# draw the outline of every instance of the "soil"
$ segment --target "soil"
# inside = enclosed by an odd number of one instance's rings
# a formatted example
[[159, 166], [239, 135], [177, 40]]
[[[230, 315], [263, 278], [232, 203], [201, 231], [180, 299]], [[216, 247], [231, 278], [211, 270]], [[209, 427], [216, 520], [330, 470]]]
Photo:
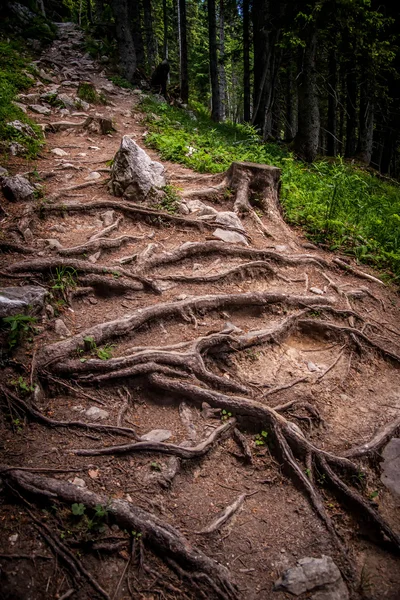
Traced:
[[[83, 335], [96, 325], [125, 318], [162, 303], [193, 301], [192, 308], [153, 319], [123, 334], [99, 339], [98, 348], [110, 343], [113, 359], [133, 354], [138, 347], [160, 350], [235, 326], [245, 333], [268, 328], [273, 332], [290, 316], [297, 324], [285, 334], [248, 347], [217, 350], [203, 356], [206, 370], [219, 377], [218, 388], [189, 369], [165, 363], [180, 371], [182, 384], [219, 392], [274, 408], [293, 401], [285, 415], [315, 447], [338, 456], [371, 440], [377, 431], [400, 417], [400, 350], [398, 290], [339, 268], [332, 254], [310, 246], [305, 237], [265, 211], [261, 219], [268, 237], [249, 215], [241, 217], [252, 248], [272, 252], [267, 261], [271, 271], [251, 272], [212, 282], [162, 281], [162, 295], [146, 288], [115, 294], [111, 288], [95, 288], [80, 282], [61, 293], [53, 288], [59, 254], [43, 241], [56, 238], [64, 248], [81, 245], [105, 227], [100, 217], [108, 208], [79, 212], [68, 211], [69, 202], [122, 201], [107, 192], [108, 168], [124, 135], [129, 135], [143, 147], [146, 131], [136, 92], [111, 86], [106, 107], [92, 104], [85, 114], [113, 119], [116, 131], [106, 135], [75, 129], [46, 134], [46, 146], [35, 162], [13, 157], [6, 165], [11, 174], [39, 172], [48, 202], [16, 203], [0, 200], [7, 215], [2, 222], [2, 238], [35, 249], [25, 256], [11, 251], [0, 255], [1, 286], [37, 283], [50, 289], [52, 309], [39, 317], [38, 334], [18, 346], [11, 356], [3, 349], [0, 465], [47, 470], [43, 475], [62, 481], [83, 480], [86, 488], [109, 499], [121, 499], [142, 508], [179, 530], [193, 546], [228, 569], [239, 599], [287, 599], [290, 594], [272, 588], [283, 571], [304, 556], [331, 555], [347, 581], [351, 597], [372, 600], [400, 598], [400, 569], [398, 552], [355, 505], [338, 493], [317, 462], [312, 466], [314, 486], [346, 552], [346, 556], [282, 456], [270, 425], [239, 409], [207, 416], [191, 387], [184, 397], [157, 388], [145, 374], [93, 382], [83, 379], [78, 369], [95, 369], [96, 348], [61, 356], [69, 371], [57, 370], [57, 363], [34, 365], [55, 342], [65, 343], [55, 331], [55, 320], [61, 317], [72, 336]], [[155, 551], [136, 533], [114, 524], [111, 512], [99, 517], [72, 514], [71, 507], [61, 496], [51, 499], [15, 487], [5, 474], [1, 490], [0, 569], [0, 597], [6, 599], [85, 598], [102, 597], [85, 577], [78, 577], [45, 539], [40, 523], [45, 523], [112, 599], [202, 598], [205, 592], [163, 559], [163, 551]], [[195, 447], [231, 416], [252, 450], [252, 463], [247, 463], [237, 442], [229, 434], [200, 458], [181, 459], [158, 452], [129, 452], [113, 455], [83, 456], [72, 453], [73, 449], [92, 449], [134, 442], [131, 438], [90, 428], [51, 427], [25, 414], [7, 390], [56, 421], [90, 421], [84, 411], [95, 405], [109, 414], [97, 424], [133, 428], [139, 436], [157, 428], [171, 431], [167, 444]], [[115, 216], [124, 216], [118, 228], [108, 237], [136, 236], [121, 247], [103, 251], [95, 264], [118, 270], [120, 258], [137, 253], [139, 260], [123, 267], [137, 274], [141, 253], [148, 249], [161, 256], [188, 242], [210, 242], [213, 232], [160, 219], [136, 217], [115, 209]], [[64, 94], [76, 95], [76, 81], [92, 81], [98, 90], [110, 83], [101, 67], [84, 54], [81, 32], [67, 23], [45, 57], [63, 63], [45, 67]], [[381, 448], [376, 448], [369, 456], [353, 459], [360, 472], [345, 480], [395, 531], [400, 532], [399, 501], [380, 481]], [[212, 276], [253, 259], [231, 255], [222, 248], [159, 266], [143, 263], [142, 274], [153, 280], [167, 275]], [[198, 309], [195, 298], [206, 295], [234, 295], [252, 292], [306, 298], [295, 306], [283, 301]], [[185, 192], [209, 187], [221, 178], [196, 174], [179, 165], [164, 162], [168, 183]], [[11, 277], [7, 270], [22, 260], [54, 259], [52, 272], [33, 272]], [[199, 533], [243, 493], [249, 494], [234, 516], [212, 534]], [[65, 192], [61, 200], [65, 210], [51, 212], [51, 199], [64, 188], [81, 184], [94, 169], [102, 175], [93, 186]], [[62, 117], [54, 107], [50, 116], [32, 115], [41, 125], [63, 120], [80, 123], [83, 115]], [[234, 199], [216, 194], [204, 201], [218, 210], [233, 210]], [[34, 398], [14, 382], [21, 377], [41, 386]], [[21, 221], [28, 208], [33, 241], [23, 241]], [[287, 264], [284, 259], [306, 256], [316, 259]], [[39, 82], [33, 90], [43, 92], [55, 87]], [[370, 269], [349, 263], [354, 268], [378, 278]], [[343, 327], [339, 330], [318, 327], [314, 322]], [[308, 467], [297, 454], [296, 460], [308, 477]], [[68, 154], [60, 159], [52, 151], [59, 147]], [[90, 252], [72, 258], [89, 262]], [[236, 391], [222, 388], [224, 383], [238, 386]], [[95, 374], [108, 372], [105, 361]], [[182, 400], [188, 409], [189, 418], [183, 417]], [[154, 151], [146, 150], [153, 160], [160, 160]], [[356, 578], [348, 574], [351, 563]]]

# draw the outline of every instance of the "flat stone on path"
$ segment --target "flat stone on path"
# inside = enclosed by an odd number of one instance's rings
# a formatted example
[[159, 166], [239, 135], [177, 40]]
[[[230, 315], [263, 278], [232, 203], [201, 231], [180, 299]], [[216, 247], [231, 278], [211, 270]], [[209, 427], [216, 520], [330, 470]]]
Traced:
[[33, 105], [28, 105], [28, 108], [32, 111], [36, 113], [41, 114], [46, 116], [51, 114], [51, 109], [47, 107], [41, 106], [43, 105], [31, 104]]
[[400, 496], [400, 438], [393, 438], [387, 445], [382, 453], [383, 458], [384, 460], [381, 466], [382, 470], [381, 480], [385, 487], [391, 491], [395, 495]]
[[248, 245], [247, 239], [241, 234], [237, 232], [233, 231], [229, 231], [218, 228], [212, 233], [214, 237], [228, 243], [236, 243], [234, 244], [240, 243], [246, 245]]
[[69, 153], [59, 148], [55, 148], [50, 151], [57, 156], [67, 156], [68, 154]]
[[144, 441], [158, 442], [162, 442], [168, 439], [172, 436], [172, 432], [170, 430], [160, 429], [154, 429], [147, 433], [142, 436], [141, 435], [141, 440]]

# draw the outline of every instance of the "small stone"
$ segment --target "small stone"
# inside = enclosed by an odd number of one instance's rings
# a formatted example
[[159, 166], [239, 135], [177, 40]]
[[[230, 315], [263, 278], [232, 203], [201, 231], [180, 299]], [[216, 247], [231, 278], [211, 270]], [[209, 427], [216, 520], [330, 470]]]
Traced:
[[17, 142], [11, 142], [8, 147], [10, 152], [12, 156], [24, 156], [27, 152], [27, 148], [23, 145]]
[[319, 371], [319, 369], [313, 362], [309, 361], [307, 364], [307, 367], [310, 372], [314, 372]]
[[276, 251], [280, 252], [284, 252], [288, 250], [288, 247], [285, 245], [276, 245], [275, 247]]
[[162, 442], [168, 439], [172, 436], [172, 432], [170, 430], [160, 429], [154, 429], [140, 437], [142, 441]]
[[101, 178], [101, 174], [95, 171], [91, 172], [85, 177], [85, 180], [96, 180]]
[[54, 326], [55, 332], [58, 336], [62, 338], [69, 337], [72, 335], [66, 326], [63, 320], [59, 318], [55, 320]]
[[27, 244], [31, 244], [33, 242], [34, 238], [33, 234], [30, 228], [28, 228], [24, 230], [23, 235], [24, 239]]
[[33, 112], [47, 116], [51, 114], [51, 109], [47, 107], [40, 105], [32, 104], [34, 105], [28, 105], [28, 108]]
[[98, 304], [98, 300], [95, 297], [91, 296], [87, 299], [89, 300], [90, 304], [94, 305]]
[[87, 417], [93, 421], [108, 419], [109, 413], [106, 411], [102, 409], [95, 406], [93, 406], [88, 409], [85, 412], [86, 417]]
[[53, 250], [58, 250], [62, 248], [62, 245], [57, 239], [53, 238], [49, 238], [51, 239], [46, 239], [45, 241], [47, 244], [48, 249]]
[[227, 211], [223, 212], [219, 212], [215, 219], [215, 223], [227, 227], [234, 227], [244, 231], [244, 227], [239, 217], [233, 212]]
[[55, 148], [50, 151], [57, 156], [67, 156], [68, 154], [69, 153], [60, 148]]
[[241, 244], [248, 245], [247, 239], [241, 234], [237, 232], [233, 231], [228, 231], [218, 228], [213, 232], [213, 236], [225, 242], [230, 243]]
[[0, 166], [0, 178], [3, 177], [8, 176], [8, 172], [5, 168]]
[[49, 231], [55, 231], [59, 233], [65, 233], [67, 230], [66, 226], [59, 224], [55, 224], [49, 228]]
[[49, 304], [48, 303], [45, 307], [46, 312], [49, 318], [54, 318], [55, 313], [54, 312], [54, 308]]
[[180, 295], [176, 297], [177, 302], [178, 301], [182, 301], [185, 300], [188, 296], [187, 294], [180, 294]]
[[114, 220], [115, 214], [114, 210], [110, 210], [101, 214], [101, 218], [105, 227], [107, 227], [113, 224]]
[[69, 482], [76, 486], [82, 488], [87, 488], [86, 483], [82, 478], [76, 477], [75, 478]]
[[324, 291], [319, 288], [315, 287], [310, 287], [310, 292], [311, 292], [318, 295], [324, 295]]
[[12, 546], [13, 545], [17, 542], [19, 536], [18, 533], [17, 533], [10, 535], [9, 538], [8, 538]]

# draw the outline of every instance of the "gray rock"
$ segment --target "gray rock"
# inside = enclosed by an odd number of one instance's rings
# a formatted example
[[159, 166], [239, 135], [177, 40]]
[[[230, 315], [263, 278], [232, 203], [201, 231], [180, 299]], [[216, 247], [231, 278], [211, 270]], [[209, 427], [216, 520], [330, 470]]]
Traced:
[[21, 110], [26, 114], [27, 114], [27, 109], [25, 105], [21, 103], [14, 101], [13, 102], [14, 106], [15, 106]]
[[37, 138], [37, 136], [33, 129], [29, 125], [18, 120], [13, 120], [15, 121], [8, 122], [6, 126], [10, 127], [19, 132], [25, 136], [35, 138]]
[[285, 571], [280, 579], [274, 585], [274, 590], [285, 590], [294, 595], [298, 596], [306, 592], [317, 591], [312, 597], [313, 600], [348, 600], [349, 596], [347, 588], [342, 578], [340, 571], [331, 558], [324, 555], [320, 558], [307, 557], [297, 561], [296, 566]]
[[185, 202], [190, 213], [195, 213], [199, 216], [205, 216], [209, 215], [214, 216], [218, 215], [218, 211], [214, 208], [210, 206], [206, 205], [206, 204], [199, 200], [189, 200]]
[[28, 108], [32, 111], [38, 114], [41, 114], [46, 116], [51, 114], [51, 110], [49, 107], [45, 107], [41, 105], [37, 104], [33, 104], [28, 106]]
[[87, 417], [93, 421], [108, 419], [109, 413], [106, 411], [102, 409], [95, 406], [93, 406], [88, 409], [84, 413]]
[[54, 148], [50, 151], [57, 156], [61, 157], [63, 156], [67, 156], [68, 154], [68, 152], [67, 152], [62, 149], [58, 148]]
[[62, 245], [57, 238], [50, 238], [49, 239], [45, 239], [45, 241], [47, 244], [47, 248], [51, 250], [58, 250], [62, 249]]
[[168, 439], [172, 436], [172, 432], [170, 430], [160, 429], [155, 429], [140, 437], [142, 441], [162, 442]]
[[8, 148], [12, 156], [22, 156], [26, 154], [27, 150], [27, 148], [21, 144], [17, 142], [10, 142]]
[[26, 243], [29, 245], [33, 242], [34, 238], [33, 234], [30, 228], [26, 228], [23, 232], [23, 236]]
[[47, 293], [46, 289], [38, 286], [23, 286], [21, 287], [8, 287], [0, 289], [0, 318], [1, 318], [27, 312], [29, 308], [36, 312], [44, 307], [45, 300]]
[[115, 214], [113, 210], [109, 210], [101, 214], [101, 218], [105, 227], [107, 227], [113, 224]]
[[87, 488], [86, 483], [82, 478], [76, 477], [74, 479], [69, 482], [76, 486], [82, 488]]
[[112, 168], [110, 186], [113, 194], [117, 196], [123, 196], [137, 200], [145, 199], [151, 191], [156, 190], [165, 186], [166, 182], [164, 175], [164, 168], [162, 164], [151, 160], [151, 159], [138, 144], [127, 136], [123, 136], [120, 147], [116, 154]]
[[75, 101], [72, 97], [67, 94], [58, 94], [57, 100], [61, 101], [63, 103], [64, 107], [68, 109], [69, 110], [75, 110], [76, 106], [76, 102]]
[[234, 244], [240, 243], [246, 245], [248, 245], [247, 239], [241, 234], [237, 232], [233, 231], [229, 231], [218, 228], [213, 232], [213, 236], [219, 239], [228, 243], [236, 243]]
[[1, 182], [4, 195], [9, 201], [32, 201], [34, 198], [35, 189], [28, 180], [20, 175], [18, 175], [11, 177], [3, 177]]
[[85, 178], [85, 180], [91, 181], [92, 180], [96, 180], [101, 178], [101, 174], [95, 171], [91, 171]]
[[395, 495], [400, 496], [400, 438], [393, 438], [386, 446], [382, 454], [384, 460], [382, 464], [382, 469], [381, 482]]
[[59, 318], [55, 320], [54, 326], [55, 332], [59, 337], [63, 338], [71, 336], [71, 334], [69, 330], [66, 326], [63, 320]]
[[8, 172], [5, 168], [0, 166], [0, 178], [3, 177], [8, 176]]
[[88, 260], [93, 264], [94, 264], [97, 262], [101, 255], [101, 250], [100, 250], [95, 253], [91, 255], [88, 256]]
[[310, 291], [315, 294], [319, 295], [323, 295], [324, 293], [324, 291], [319, 288], [315, 287], [310, 287]]
[[244, 227], [239, 217], [233, 212], [227, 211], [222, 212], [218, 212], [216, 217], [215, 222], [223, 226], [232, 227], [243, 230], [244, 232]]
[[307, 367], [310, 372], [314, 372], [319, 371], [319, 369], [313, 362], [309, 361], [307, 364]]

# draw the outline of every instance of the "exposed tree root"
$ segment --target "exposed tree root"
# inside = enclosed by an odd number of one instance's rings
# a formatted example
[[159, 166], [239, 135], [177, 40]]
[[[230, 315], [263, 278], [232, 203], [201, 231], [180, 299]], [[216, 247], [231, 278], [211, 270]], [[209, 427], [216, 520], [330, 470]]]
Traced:
[[30, 405], [21, 399], [12, 392], [3, 386], [0, 385], [0, 393], [11, 402], [14, 409], [20, 414], [27, 415], [35, 421], [48, 426], [58, 428], [72, 428], [92, 430], [113, 434], [117, 434], [132, 437], [138, 441], [140, 438], [134, 429], [125, 427], [120, 427], [109, 425], [103, 425], [78, 421], [59, 421], [48, 417], [42, 414], [34, 405]]
[[120, 224], [123, 220], [123, 216], [121, 214], [112, 224], [106, 227], [102, 230], [101, 231], [96, 233], [90, 237], [89, 241], [97, 240], [97, 239], [105, 237], [110, 233], [118, 228]]
[[187, 311], [192, 310], [207, 312], [228, 307], [242, 307], [257, 306], [266, 307], [271, 304], [280, 304], [293, 307], [306, 307], [310, 305], [318, 305], [318, 299], [322, 303], [335, 301], [326, 297], [319, 299], [309, 296], [299, 296], [280, 293], [262, 292], [250, 292], [241, 294], [208, 295], [191, 298], [176, 302], [166, 303], [161, 303], [142, 309], [137, 310], [132, 314], [122, 319], [111, 321], [97, 325], [63, 341], [41, 348], [37, 354], [37, 366], [42, 367], [65, 358], [79, 347], [84, 347], [84, 337], [91, 336], [96, 344], [100, 345], [118, 337], [131, 333], [140, 327], [157, 319], [168, 317], [182, 317]]
[[216, 443], [234, 429], [235, 425], [235, 420], [231, 419], [214, 430], [207, 439], [195, 446], [190, 447], [158, 442], [140, 441], [136, 443], [93, 449], [74, 449], [69, 452], [82, 456], [88, 456], [111, 455], [141, 452], [151, 452], [172, 455], [184, 459], [200, 458], [207, 454]]
[[[343, 544], [337, 535], [330, 519], [326, 512], [321, 498], [318, 491], [312, 484], [295, 458], [294, 454], [303, 460], [310, 454], [323, 470], [325, 465], [329, 465], [330, 471], [326, 473], [338, 491], [345, 492], [349, 495], [346, 484], [336, 475], [337, 480], [332, 477], [332, 466], [353, 475], [360, 473], [360, 468], [346, 458], [332, 454], [316, 447], [306, 439], [300, 429], [273, 409], [249, 398], [230, 396], [193, 385], [165, 378], [157, 373], [148, 377], [149, 385], [157, 390], [170, 393], [181, 398], [190, 398], [192, 402], [200, 404], [204, 402], [228, 410], [237, 417], [242, 416], [255, 418], [259, 424], [264, 424], [272, 431], [280, 449], [284, 462], [290, 469], [295, 478], [301, 483], [318, 515], [325, 524], [329, 532], [333, 535], [338, 547], [345, 553]], [[363, 500], [358, 494], [354, 492], [353, 500], [363, 507], [375, 529], [385, 534], [399, 550], [400, 548], [400, 538], [376, 511], [369, 507], [368, 502]]]
[[[69, 195], [71, 191], [73, 191], [87, 188], [89, 187], [101, 185], [105, 183], [105, 181], [90, 181], [64, 188], [63, 188], [57, 193], [52, 195], [51, 197], [51, 201], [55, 201], [64, 196]], [[42, 206], [41, 209], [42, 211]]]
[[0, 252], [13, 252], [23, 254], [35, 254], [39, 251], [35, 248], [30, 247], [26, 246], [23, 246], [14, 242], [1, 240], [0, 243]]
[[29, 260], [10, 265], [3, 270], [2, 275], [11, 276], [17, 275], [21, 277], [28, 277], [33, 273], [42, 273], [54, 271], [58, 268], [69, 268], [75, 270], [78, 275], [81, 273], [108, 274], [118, 277], [125, 277], [129, 279], [137, 280], [147, 287], [151, 289], [158, 294], [162, 292], [155, 283], [149, 279], [139, 274], [135, 274], [127, 270], [120, 267], [111, 267], [100, 265], [95, 265], [85, 261], [75, 259], [53, 258], [45, 258], [41, 259]]
[[225, 256], [244, 258], [255, 260], [271, 260], [279, 264], [290, 266], [294, 266], [312, 264], [321, 267], [321, 265], [329, 267], [328, 261], [312, 255], [300, 255], [294, 256], [284, 255], [276, 251], [265, 249], [258, 249], [247, 247], [233, 245], [218, 241], [208, 241], [204, 242], [188, 242], [170, 252], [164, 252], [153, 256], [143, 263], [142, 270], [149, 270], [156, 267], [169, 265], [191, 258], [201, 255], [218, 254]]
[[92, 240], [84, 244], [77, 246], [66, 248], [60, 248], [57, 252], [63, 256], [70, 256], [83, 254], [89, 252], [96, 252], [99, 250], [108, 250], [118, 248], [125, 244], [139, 241], [145, 239], [142, 237], [125, 235], [117, 238], [108, 239], [100, 237]]
[[225, 508], [219, 516], [215, 519], [204, 529], [195, 533], [202, 535], [213, 533], [219, 530], [225, 523], [231, 519], [234, 515], [242, 506], [246, 498], [253, 494], [248, 494], [244, 493], [239, 496], [233, 503]]
[[344, 453], [343, 455], [348, 458], [352, 458], [361, 457], [374, 454], [386, 443], [393, 437], [400, 428], [400, 416], [392, 422], [378, 430], [373, 439]]
[[359, 277], [372, 281], [381, 285], [385, 285], [385, 283], [381, 280], [371, 275], [361, 271], [353, 267], [347, 263], [338, 258], [334, 258], [333, 261], [336, 264], [346, 271], [348, 271]]
[[166, 222], [183, 226], [194, 227], [202, 231], [206, 229], [211, 230], [215, 230], [215, 225], [198, 219], [190, 219], [182, 216], [174, 215], [164, 211], [148, 208], [132, 203], [126, 203], [108, 200], [106, 201], [96, 201], [88, 203], [49, 204], [38, 209], [42, 215], [53, 212], [89, 212], [93, 210], [103, 210], [109, 208], [122, 212], [132, 218], [142, 217], [150, 219], [153, 224], [162, 224]]
[[180, 574], [197, 589], [201, 588], [212, 597], [221, 600], [237, 600], [239, 596], [237, 588], [232, 582], [226, 567], [209, 558], [198, 549], [192, 546], [188, 540], [177, 530], [154, 515], [124, 500], [112, 499], [94, 493], [88, 490], [60, 480], [44, 477], [39, 475], [8, 469], [3, 474], [0, 466], [0, 473], [3, 481], [22, 494], [33, 494], [39, 497], [57, 497], [60, 501], [68, 503], [81, 503], [90, 509], [95, 509], [97, 505], [106, 506], [109, 513], [114, 521], [124, 530], [141, 532], [143, 543], [151, 548], [164, 560], [171, 564], [170, 560], [177, 565]]
[[241, 276], [242, 280], [246, 277], [252, 276], [252, 277], [260, 273], [269, 274], [273, 277], [279, 278], [289, 282], [289, 280], [281, 275], [266, 261], [251, 261], [253, 262], [246, 263], [236, 266], [214, 275], [194, 276], [178, 275], [169, 275], [157, 277], [157, 281], [174, 281], [188, 283], [211, 283], [232, 278], [238, 275]]

